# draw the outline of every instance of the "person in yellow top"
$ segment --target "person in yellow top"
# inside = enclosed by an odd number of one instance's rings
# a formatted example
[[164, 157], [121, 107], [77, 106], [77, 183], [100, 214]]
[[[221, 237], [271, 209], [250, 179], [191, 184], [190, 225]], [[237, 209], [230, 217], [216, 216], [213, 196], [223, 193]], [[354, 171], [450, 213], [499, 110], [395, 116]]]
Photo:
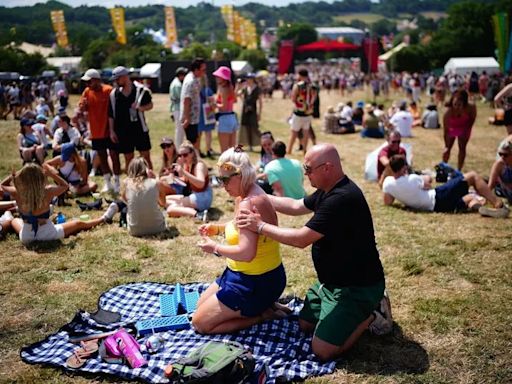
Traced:
[[[273, 317], [282, 309], [276, 302], [284, 290], [286, 283], [286, 277], [280, 254], [279, 243], [260, 234], [236, 227], [234, 220], [223, 224], [211, 223], [202, 225], [198, 230], [203, 237], [198, 245], [204, 252], [226, 258], [227, 266], [223, 273], [200, 297], [196, 311], [193, 316], [192, 323], [197, 332], [206, 334], [217, 333], [227, 333], [250, 327], [255, 324]], [[256, 183], [256, 172], [247, 154], [239, 147], [227, 149], [219, 158], [219, 179], [228, 194], [235, 198], [235, 218], [240, 209], [257, 209], [267, 222], [277, 225], [278, 221], [276, 213], [267, 195]], [[221, 234], [225, 235], [224, 245], [210, 238]]]

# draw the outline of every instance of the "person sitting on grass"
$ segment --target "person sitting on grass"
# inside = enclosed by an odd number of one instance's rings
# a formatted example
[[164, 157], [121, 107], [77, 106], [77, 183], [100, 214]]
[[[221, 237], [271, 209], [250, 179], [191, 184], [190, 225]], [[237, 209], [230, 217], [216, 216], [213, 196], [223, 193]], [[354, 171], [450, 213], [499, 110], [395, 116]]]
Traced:
[[[427, 175], [408, 174], [408, 167], [405, 157], [401, 155], [395, 155], [390, 160], [390, 165], [393, 175], [385, 178], [383, 185], [383, 196], [385, 205], [392, 205], [395, 199], [401, 202], [408, 207], [419, 210], [428, 211], [453, 213], [454, 212], [477, 211], [483, 216], [502, 218], [509, 216], [509, 210], [498, 197], [494, 194], [486, 183], [476, 172], [472, 171], [453, 178], [443, 185], [432, 189], [432, 177]], [[479, 196], [468, 192], [470, 186], [474, 187]], [[487, 199], [495, 208], [483, 207]]]
[[66, 115], [60, 117], [58, 124], [59, 128], [54, 133], [52, 148], [53, 148], [53, 157], [60, 155], [62, 145], [69, 142], [74, 143], [77, 147], [80, 143], [81, 137], [80, 133], [77, 128], [72, 126], [70, 118]]
[[183, 216], [194, 217], [199, 215], [201, 220], [211, 206], [213, 195], [209, 180], [208, 169], [206, 164], [198, 159], [198, 154], [192, 143], [186, 141], [179, 147], [177, 159], [177, 163], [173, 163], [173, 169], [177, 174], [177, 178], [184, 182], [185, 186], [185, 190], [191, 191], [188, 196], [181, 194], [171, 195], [166, 197], [167, 207], [167, 212], [170, 217], [179, 217]]
[[[1, 190], [10, 194], [16, 201], [21, 218], [12, 219], [11, 225], [15, 232], [19, 234], [20, 241], [26, 245], [34, 241], [45, 241], [61, 239], [77, 233], [81, 231], [90, 229], [105, 222], [110, 222], [115, 212], [110, 208], [100, 217], [88, 221], [73, 220], [60, 224], [53, 224], [50, 219], [50, 203], [54, 197], [62, 195], [68, 188], [68, 184], [57, 172], [54, 168], [46, 164], [40, 166], [29, 162], [20, 171], [7, 177], [0, 185]], [[48, 177], [54, 181], [56, 185], [47, 185], [46, 182]]]
[[[248, 230], [238, 228], [233, 220], [223, 224], [215, 223], [204, 224], [198, 229], [203, 238], [198, 245], [203, 252], [226, 258], [227, 266], [222, 275], [203, 292], [199, 300], [191, 322], [198, 333], [209, 334], [234, 332], [254, 325], [275, 316], [276, 302], [286, 286], [286, 275], [281, 259], [279, 243], [271, 239]], [[218, 162], [219, 178], [228, 194], [235, 198], [235, 217], [240, 209], [251, 209], [256, 206], [263, 219], [277, 226], [277, 216], [268, 196], [256, 183], [256, 173], [247, 154], [238, 147], [229, 149], [221, 155]], [[225, 236], [225, 244], [215, 242], [209, 237], [222, 234]]]
[[43, 141], [39, 135], [39, 133], [33, 130], [32, 125], [35, 123], [29, 119], [23, 118], [20, 122], [20, 131], [17, 137], [17, 140], [20, 156], [24, 164], [34, 160], [40, 164], [42, 164], [46, 155], [45, 147]]
[[507, 199], [508, 203], [512, 205], [512, 137], [510, 141], [506, 140], [501, 143], [498, 149], [499, 158], [492, 166], [488, 185], [491, 190], [495, 190], [496, 194]]
[[[392, 323], [388, 300], [383, 298], [385, 286], [384, 274], [375, 241], [372, 216], [364, 195], [357, 185], [344, 174], [338, 151], [332, 144], [320, 144], [311, 148], [305, 155], [303, 168], [316, 192], [302, 199], [297, 200], [285, 197], [269, 196], [270, 202], [276, 211], [293, 216], [314, 214], [302, 228], [282, 228], [265, 218], [257, 207], [246, 205], [239, 210], [236, 222], [241, 231], [249, 229], [255, 234], [263, 235], [278, 242], [303, 249], [312, 244], [312, 256], [318, 279], [308, 290], [304, 304], [299, 316], [299, 328], [304, 332], [313, 334], [312, 351], [320, 360], [333, 360], [349, 350], [367, 328], [383, 333], [391, 331]], [[376, 311], [382, 302], [386, 302], [384, 316]]]
[[297, 199], [304, 197], [306, 193], [303, 186], [303, 175], [301, 165], [299, 161], [295, 159], [289, 159], [285, 158], [286, 150], [286, 145], [281, 141], [276, 141], [272, 146], [273, 157], [274, 159], [265, 166], [264, 173], [273, 190], [273, 194], [277, 196], [285, 196]]
[[61, 154], [58, 156], [45, 162], [47, 164], [57, 169], [62, 178], [69, 184], [69, 191], [73, 193], [76, 196], [88, 195], [96, 191], [98, 187], [96, 183], [88, 179], [88, 170], [87, 161], [79, 155], [74, 144], [72, 143], [64, 143], [61, 148]]
[[[139, 157], [132, 160], [128, 166], [127, 177], [124, 181], [122, 191], [122, 198], [127, 206], [127, 225], [130, 236], [140, 236], [153, 235], [164, 231], [166, 227], [165, 219], [164, 215], [159, 206], [159, 197], [163, 192], [164, 187], [162, 182], [153, 178], [147, 162], [143, 157]], [[163, 206], [165, 201], [160, 201]]]
[[160, 147], [162, 150], [162, 165], [160, 171], [159, 176], [165, 176], [169, 175], [173, 173], [172, 166], [177, 160], [177, 154], [176, 147], [173, 140], [167, 137], [161, 139]]
[[374, 107], [370, 104], [366, 104], [365, 108], [366, 112], [363, 117], [363, 121], [362, 123], [363, 129], [360, 134], [363, 138], [367, 137], [368, 138], [384, 138], [384, 128], [382, 127], [378, 117], [374, 113]]

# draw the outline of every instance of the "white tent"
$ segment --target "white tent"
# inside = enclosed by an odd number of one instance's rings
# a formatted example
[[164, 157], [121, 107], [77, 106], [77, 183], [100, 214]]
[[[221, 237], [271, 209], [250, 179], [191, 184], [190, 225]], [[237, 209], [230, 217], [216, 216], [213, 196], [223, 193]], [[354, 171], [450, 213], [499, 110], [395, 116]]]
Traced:
[[146, 64], [140, 68], [140, 77], [143, 78], [160, 78], [161, 63], [148, 63]]
[[451, 73], [461, 75], [465, 75], [466, 73], [474, 71], [478, 74], [480, 74], [485, 71], [490, 74], [498, 73], [500, 70], [498, 62], [492, 57], [463, 57], [459, 58], [453, 58], [449, 59], [444, 68], [444, 73]]
[[74, 69], [78, 69], [81, 63], [82, 57], [73, 56], [71, 57], [49, 57], [46, 59], [49, 64], [54, 67], [58, 68], [60, 72], [68, 72]]
[[246, 74], [253, 71], [253, 67], [250, 65], [248, 61], [234, 60], [236, 61], [231, 61], [231, 67], [235, 75], [238, 76]]

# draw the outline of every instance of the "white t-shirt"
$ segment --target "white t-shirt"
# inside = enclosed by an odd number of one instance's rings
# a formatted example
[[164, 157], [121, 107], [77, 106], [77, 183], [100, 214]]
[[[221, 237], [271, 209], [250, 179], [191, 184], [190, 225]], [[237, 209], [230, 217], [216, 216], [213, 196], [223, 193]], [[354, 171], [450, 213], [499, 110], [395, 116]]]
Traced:
[[48, 144], [48, 139], [46, 135], [45, 128], [46, 130], [46, 125], [41, 123], [37, 123], [33, 125], [32, 124], [32, 129], [36, 132], [38, 133], [41, 138], [42, 144], [46, 147]]
[[412, 130], [413, 119], [412, 115], [407, 111], [398, 110], [391, 118], [390, 122], [401, 135], [403, 137], [411, 137], [412, 135], [411, 128]]
[[[75, 128], [71, 126], [70, 126], [67, 131], [68, 136], [70, 140], [69, 142], [71, 142], [75, 144], [75, 146], [79, 144], [81, 136], [79, 131]], [[64, 144], [63, 143], [63, 138], [64, 132], [63, 128], [58, 128], [55, 132], [53, 142], [53, 147]]]
[[414, 209], [429, 211], [433, 211], [434, 209], [436, 198], [435, 199], [436, 194], [435, 189], [431, 189], [427, 190], [423, 189], [424, 185], [424, 181], [421, 176], [414, 174], [401, 176], [397, 179], [393, 176], [386, 177], [383, 184], [383, 192], [390, 195], [405, 205]]
[[353, 111], [351, 107], [347, 105], [345, 106], [344, 106], [340, 115], [341, 119], [347, 120], [351, 120], [353, 115]]

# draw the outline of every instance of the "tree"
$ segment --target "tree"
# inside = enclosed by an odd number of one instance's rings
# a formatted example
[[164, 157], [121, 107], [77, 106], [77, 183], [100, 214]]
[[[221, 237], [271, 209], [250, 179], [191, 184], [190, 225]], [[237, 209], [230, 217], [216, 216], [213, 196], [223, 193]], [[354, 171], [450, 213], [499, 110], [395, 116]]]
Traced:
[[243, 50], [238, 58], [241, 60], [245, 60], [250, 63], [254, 70], [265, 69], [268, 64], [265, 53], [262, 50], [256, 49], [252, 50]]
[[115, 47], [117, 43], [111, 38], [101, 38], [95, 40], [91, 42], [86, 50], [82, 56], [82, 66], [85, 68], [95, 68], [99, 69], [103, 67], [107, 59], [111, 52], [115, 51]]
[[418, 45], [412, 45], [405, 48], [394, 54], [391, 58], [390, 66], [393, 71], [400, 71], [417, 72], [431, 69], [428, 56], [427, 51], [424, 46]]
[[316, 41], [318, 36], [316, 31], [314, 27], [310, 24], [304, 23], [297, 23], [293, 24], [287, 24], [279, 28], [277, 32], [277, 41], [286, 40], [293, 40], [296, 46], [310, 43]]
[[201, 57], [208, 60], [211, 56], [211, 49], [198, 42], [194, 42], [187, 47], [182, 50], [179, 55], [180, 60], [193, 60], [194, 58]]
[[45, 59], [40, 53], [28, 54], [18, 48], [9, 46], [5, 48], [0, 47], [0, 71], [15, 71], [23, 75], [27, 75], [32, 76], [40, 74], [44, 69], [49, 67]]

